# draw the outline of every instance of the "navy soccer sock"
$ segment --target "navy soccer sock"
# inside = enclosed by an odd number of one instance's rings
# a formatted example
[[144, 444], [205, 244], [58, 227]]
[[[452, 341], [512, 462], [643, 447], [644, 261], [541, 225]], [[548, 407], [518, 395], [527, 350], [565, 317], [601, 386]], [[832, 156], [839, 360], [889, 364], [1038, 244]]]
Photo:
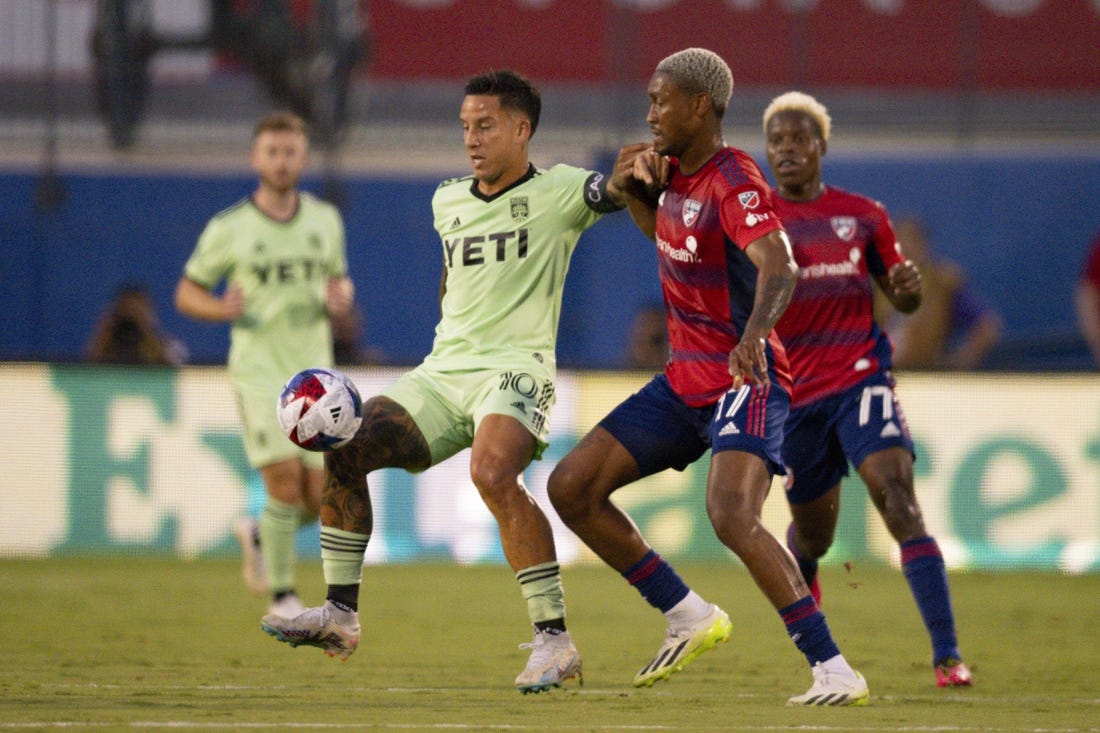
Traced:
[[903, 571], [931, 638], [933, 650], [933, 661], [937, 663], [948, 658], [960, 658], [957, 642], [956, 632], [945, 565], [941, 552], [933, 537], [920, 537], [900, 544]]
[[667, 612], [688, 595], [689, 589], [672, 567], [651, 549], [642, 559], [621, 575], [638, 590], [648, 603], [663, 612]]
[[839, 655], [840, 651], [832, 637], [824, 616], [811, 596], [807, 596], [793, 604], [778, 610], [790, 636], [798, 648], [805, 656], [811, 667]]

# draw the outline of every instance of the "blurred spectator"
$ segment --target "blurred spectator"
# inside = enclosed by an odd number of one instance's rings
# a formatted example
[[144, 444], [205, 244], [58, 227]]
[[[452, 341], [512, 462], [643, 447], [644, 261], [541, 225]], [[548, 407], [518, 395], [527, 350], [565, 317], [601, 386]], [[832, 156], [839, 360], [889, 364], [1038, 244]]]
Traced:
[[894, 367], [898, 369], [953, 369], [964, 370], [980, 368], [987, 355], [1001, 342], [1002, 317], [971, 290], [962, 267], [953, 261], [937, 257], [931, 250], [924, 226], [918, 219], [900, 219], [895, 228], [904, 255], [918, 265], [922, 279], [922, 301], [918, 311], [908, 315], [894, 311], [885, 317], [879, 311], [879, 321], [891, 337], [894, 347]]
[[363, 346], [362, 342], [366, 332], [366, 317], [359, 305], [354, 304], [347, 312], [329, 315], [333, 334], [334, 364], [344, 366], [386, 364], [387, 360], [385, 353], [379, 349], [371, 346]]
[[665, 310], [662, 303], [647, 303], [638, 308], [630, 327], [628, 338], [627, 351], [624, 358], [624, 366], [630, 369], [663, 371], [669, 357], [669, 346]]
[[120, 287], [100, 318], [86, 348], [87, 360], [94, 363], [125, 364], [142, 364], [179, 366], [187, 360], [188, 352], [183, 342], [162, 330], [153, 300], [147, 288], [139, 283], [130, 283]]
[[1092, 243], [1083, 269], [1075, 287], [1074, 300], [1079, 331], [1087, 344], [1096, 366], [1100, 368], [1100, 233], [1098, 233]]

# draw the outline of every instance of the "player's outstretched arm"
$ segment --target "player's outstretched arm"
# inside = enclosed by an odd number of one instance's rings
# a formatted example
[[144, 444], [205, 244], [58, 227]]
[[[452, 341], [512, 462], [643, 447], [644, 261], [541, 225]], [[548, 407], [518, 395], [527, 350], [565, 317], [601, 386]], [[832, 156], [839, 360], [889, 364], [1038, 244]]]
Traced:
[[624, 170], [625, 188], [629, 195], [626, 204], [632, 219], [645, 236], [655, 241], [656, 217], [656, 209], [660, 193], [667, 186], [670, 173], [669, 160], [655, 151], [650, 146], [647, 145], [633, 157], [628, 176]]
[[349, 276], [329, 278], [326, 289], [326, 310], [330, 315], [337, 316], [346, 314], [353, 305], [355, 292], [354, 285]]
[[627, 197], [640, 194], [636, 189], [637, 183], [634, 177], [634, 162], [637, 157], [646, 151], [651, 149], [651, 145], [647, 143], [629, 143], [621, 147], [616, 159], [612, 172], [607, 183], [607, 192], [614, 202], [620, 206], [625, 206]]
[[915, 312], [921, 304], [922, 286], [921, 274], [918, 266], [911, 260], [906, 260], [892, 266], [887, 275], [875, 277], [877, 282], [883, 292], [896, 310], [902, 313], [909, 314]]
[[630, 197], [627, 202], [627, 209], [632, 219], [641, 232], [651, 241], [655, 241], [655, 232], [656, 212], [655, 208], [636, 198]]
[[758, 270], [753, 309], [738, 343], [730, 353], [729, 362], [730, 373], [734, 380], [734, 386], [738, 387], [745, 381], [754, 384], [767, 384], [769, 380], [767, 371], [766, 340], [788, 305], [796, 283], [797, 268], [787, 234], [781, 230], [775, 230], [749, 244], [745, 251]]
[[182, 314], [198, 320], [213, 322], [224, 322], [234, 320], [244, 312], [244, 297], [238, 286], [229, 286], [222, 298], [185, 276], [180, 280], [175, 291], [175, 304], [178, 311]]

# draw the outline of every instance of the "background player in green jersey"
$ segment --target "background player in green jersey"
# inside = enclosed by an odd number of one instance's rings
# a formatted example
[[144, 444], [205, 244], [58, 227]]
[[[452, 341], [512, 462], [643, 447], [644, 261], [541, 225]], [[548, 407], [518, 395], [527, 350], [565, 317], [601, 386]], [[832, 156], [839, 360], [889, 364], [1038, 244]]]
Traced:
[[[329, 314], [340, 314], [352, 307], [354, 292], [347, 270], [343, 221], [336, 208], [297, 188], [308, 158], [308, 141], [304, 121], [290, 113], [275, 113], [260, 120], [254, 128], [250, 159], [259, 181], [254, 193], [213, 217], [206, 226], [178, 284], [175, 299], [179, 312], [200, 320], [232, 323], [228, 370], [238, 399], [248, 460], [261, 473], [268, 498], [258, 523], [239, 525], [246, 581], [254, 592], [271, 591], [273, 598], [267, 613], [292, 618], [305, 610], [294, 589], [295, 540], [298, 528], [317, 519], [323, 480], [322, 455], [299, 449], [285, 438], [277, 421], [275, 403], [281, 387], [290, 376], [307, 367], [333, 365], [333, 349]], [[224, 294], [216, 294], [216, 287], [225, 282]]]
[[[321, 647], [329, 656], [349, 657], [360, 641], [358, 602], [364, 554], [372, 531], [372, 512], [366, 475], [379, 468], [396, 466], [417, 473], [469, 447], [471, 479], [498, 523], [503, 552], [517, 578], [535, 632], [527, 665], [514, 682], [522, 693], [543, 691], [581, 675], [581, 660], [566, 628], [562, 586], [550, 523], [522, 482], [522, 471], [545, 449], [549, 411], [554, 402], [555, 346], [565, 274], [580, 234], [606, 213], [621, 208], [620, 189], [599, 173], [560, 164], [544, 171], [529, 163], [528, 144], [538, 124], [541, 106], [538, 90], [515, 72], [499, 71], [473, 77], [467, 84], [459, 118], [473, 175], [441, 182], [432, 201], [435, 226], [441, 237], [443, 260], [441, 314], [431, 354], [419, 366], [363, 405], [363, 423], [352, 443], [327, 454], [320, 546], [328, 590], [326, 603], [290, 620], [274, 615], [263, 618], [263, 629], [283, 642]], [[623, 149], [615, 172], [625, 171], [644, 144]], [[443, 618], [448, 611], [443, 600], [438, 611]]]

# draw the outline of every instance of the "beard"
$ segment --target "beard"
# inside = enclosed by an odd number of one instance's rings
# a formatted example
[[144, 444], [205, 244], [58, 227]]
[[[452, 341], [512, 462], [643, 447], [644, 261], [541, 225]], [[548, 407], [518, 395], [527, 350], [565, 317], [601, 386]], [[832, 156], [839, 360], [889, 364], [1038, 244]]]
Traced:
[[297, 187], [298, 179], [297, 177], [285, 172], [277, 172], [273, 174], [265, 174], [260, 177], [261, 183], [267, 188], [278, 194], [286, 194], [291, 192]]

